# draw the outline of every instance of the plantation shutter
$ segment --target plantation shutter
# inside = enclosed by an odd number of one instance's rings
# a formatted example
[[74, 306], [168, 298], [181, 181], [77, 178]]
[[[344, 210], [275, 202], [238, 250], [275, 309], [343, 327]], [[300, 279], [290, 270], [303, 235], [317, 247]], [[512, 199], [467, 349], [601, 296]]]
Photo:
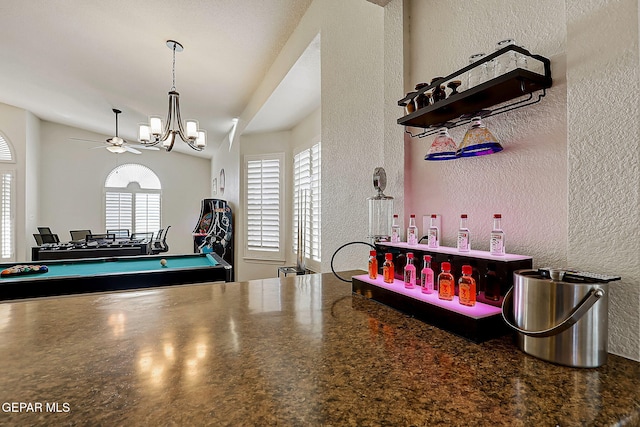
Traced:
[[321, 258], [321, 178], [321, 168], [320, 145], [318, 142], [311, 149], [311, 172], [310, 183], [311, 191], [310, 204], [311, 202], [310, 213], [311, 218], [309, 219], [311, 248], [308, 253], [313, 260], [320, 262]]
[[14, 255], [14, 229], [13, 206], [13, 173], [9, 172], [2, 172], [0, 176], [0, 204], [0, 255], [2, 259], [13, 259]]
[[107, 230], [112, 229], [132, 229], [132, 198], [133, 200], [132, 193], [106, 192], [106, 202], [105, 206], [106, 218], [105, 224]]
[[160, 228], [160, 194], [154, 193], [135, 193], [135, 232], [157, 232]]
[[161, 183], [156, 174], [146, 166], [138, 164], [124, 164], [116, 167], [109, 174], [105, 182], [105, 230], [127, 229], [134, 233], [157, 232], [161, 227]]
[[320, 144], [318, 143], [311, 148], [294, 155], [294, 191], [293, 252], [297, 253], [299, 222], [302, 214], [305, 258], [319, 262], [321, 261], [321, 167]]
[[281, 231], [282, 213], [281, 209], [282, 197], [281, 183], [282, 179], [282, 154], [275, 158], [266, 156], [248, 156], [245, 164], [246, 172], [246, 249], [247, 255], [270, 259], [283, 257], [283, 249], [281, 243]]

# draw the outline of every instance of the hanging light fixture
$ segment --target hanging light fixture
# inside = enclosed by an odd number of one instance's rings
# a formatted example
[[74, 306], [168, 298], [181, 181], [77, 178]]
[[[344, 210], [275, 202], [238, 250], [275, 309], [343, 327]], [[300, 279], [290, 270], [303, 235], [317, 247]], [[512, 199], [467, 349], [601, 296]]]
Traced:
[[166, 44], [173, 51], [173, 83], [171, 89], [168, 93], [169, 97], [169, 108], [166, 121], [163, 123], [161, 117], [157, 116], [150, 116], [149, 123], [139, 125], [138, 139], [142, 144], [152, 146], [161, 143], [167, 152], [172, 150], [175, 140], [178, 136], [192, 148], [197, 151], [202, 151], [206, 146], [206, 131], [198, 129], [198, 122], [195, 120], [186, 120], [184, 126], [181, 119], [179, 103], [179, 94], [176, 90], [175, 83], [175, 53], [184, 51], [183, 45], [178, 42], [173, 40], [168, 40]]

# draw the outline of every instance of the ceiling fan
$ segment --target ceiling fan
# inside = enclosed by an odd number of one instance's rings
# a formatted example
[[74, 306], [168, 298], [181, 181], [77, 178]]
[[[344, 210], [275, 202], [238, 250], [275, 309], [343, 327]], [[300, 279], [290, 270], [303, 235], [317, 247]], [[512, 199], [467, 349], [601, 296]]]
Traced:
[[[116, 118], [115, 123], [115, 136], [110, 138], [105, 141], [107, 145], [105, 148], [110, 152], [118, 154], [126, 152], [130, 152], [134, 154], [142, 154], [137, 148], [156, 151], [160, 149], [154, 146], [138, 145], [129, 145], [127, 141], [122, 138], [118, 136], [118, 116], [122, 111], [115, 108], [111, 110], [114, 112]], [[77, 138], [71, 138], [69, 139], [77, 140], [95, 142], [99, 142], [101, 141], [96, 141]], [[101, 147], [93, 147], [96, 148], [103, 148]]]

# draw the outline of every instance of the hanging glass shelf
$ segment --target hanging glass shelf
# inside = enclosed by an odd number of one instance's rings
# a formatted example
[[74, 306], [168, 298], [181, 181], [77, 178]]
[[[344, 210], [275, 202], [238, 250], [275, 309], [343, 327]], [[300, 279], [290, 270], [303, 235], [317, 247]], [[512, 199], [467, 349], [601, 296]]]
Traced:
[[466, 80], [468, 71], [481, 66], [510, 51], [526, 56], [530, 68], [539, 69], [541, 73], [535, 72], [529, 69], [517, 68], [464, 91], [452, 94], [448, 97], [421, 108], [397, 120], [398, 124], [408, 127], [423, 128], [425, 131], [414, 134], [407, 130], [412, 136], [421, 137], [434, 134], [442, 127], [452, 128], [469, 123], [474, 116], [488, 117], [537, 103], [546, 95], [546, 89], [552, 86], [550, 62], [547, 58], [533, 54], [518, 46], [510, 45], [484, 57], [480, 60], [412, 93], [398, 101], [398, 105], [403, 107], [417, 96], [454, 80]]

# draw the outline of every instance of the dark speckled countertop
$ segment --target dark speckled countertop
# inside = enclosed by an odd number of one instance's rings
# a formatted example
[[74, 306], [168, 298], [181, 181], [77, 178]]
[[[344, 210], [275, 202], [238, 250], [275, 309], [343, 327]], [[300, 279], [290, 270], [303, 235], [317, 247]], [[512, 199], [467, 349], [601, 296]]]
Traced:
[[506, 337], [475, 344], [352, 293], [350, 285], [326, 274], [236, 283], [221, 283], [0, 303], [0, 425], [104, 425], [357, 426], [378, 425], [401, 426], [567, 426], [640, 425], [640, 363], [611, 355], [606, 366], [594, 370], [556, 366], [524, 354]]

